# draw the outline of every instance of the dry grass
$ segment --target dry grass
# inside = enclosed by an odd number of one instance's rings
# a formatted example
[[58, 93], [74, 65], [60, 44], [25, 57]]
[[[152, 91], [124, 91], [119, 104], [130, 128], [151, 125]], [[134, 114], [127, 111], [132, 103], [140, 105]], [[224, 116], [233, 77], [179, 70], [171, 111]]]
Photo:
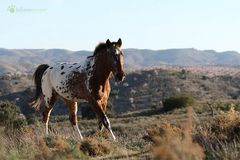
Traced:
[[112, 148], [112, 144], [109, 142], [105, 140], [100, 140], [92, 138], [86, 138], [85, 140], [81, 142], [80, 146], [80, 150], [87, 155], [92, 156], [102, 156], [106, 154], [109, 154]]
[[80, 151], [76, 142], [72, 139], [66, 139], [66, 138], [55, 135], [55, 136], [46, 137], [40, 133], [36, 134], [30, 127], [23, 130], [16, 131], [11, 133], [10, 132], [6, 133], [2, 132], [1, 134], [0, 143], [1, 143], [0, 150], [0, 159], [38, 159], [40, 160], [45, 159], [49, 160], [56, 159], [76, 159], [80, 158], [83, 159], [87, 159], [87, 156], [86, 156]]
[[200, 160], [204, 158], [204, 154], [203, 150], [200, 146], [200, 145], [194, 142], [193, 143], [192, 136], [193, 129], [192, 118], [192, 110], [188, 110], [189, 117], [188, 119], [182, 127], [178, 127], [174, 125], [169, 124], [168, 122], [164, 122], [159, 129], [152, 129], [148, 131], [148, 133], [151, 139], [154, 143], [153, 149], [152, 149], [154, 156], [156, 159], [165, 160]]
[[143, 114], [128, 114], [124, 116], [116, 118], [111, 118], [113, 132], [116, 134], [117, 142], [113, 142], [108, 132], [95, 134], [97, 126], [96, 120], [81, 120], [79, 125], [84, 136], [84, 140], [80, 141], [74, 133], [68, 122], [66, 117], [61, 121], [54, 123], [50, 120], [51, 129], [50, 136], [45, 137], [44, 132], [44, 128], [40, 125], [31, 125], [24, 128], [24, 129], [6, 132], [3, 128], [0, 128], [0, 159], [58, 159], [62, 160], [67, 159], [151, 159], [155, 157], [157, 159], [181, 160], [204, 159], [240, 159], [240, 142], [239, 138], [240, 132], [239, 128], [240, 118], [240, 113], [233, 108], [231, 108], [231, 104], [226, 107], [231, 109], [227, 111], [216, 112], [213, 118], [207, 112], [197, 115], [191, 110], [187, 111], [186, 109], [177, 110], [170, 113], [160, 114], [145, 114], [148, 116], [143, 116]]
[[[188, 111], [188, 115], [185, 121], [177, 121], [169, 120], [164, 122], [159, 128], [155, 128], [148, 131], [150, 139], [154, 142], [153, 149], [153, 153], [157, 159], [175, 159], [179, 160], [198, 159], [219, 159], [225, 160], [227, 159], [236, 160], [240, 159], [240, 138], [239, 140], [240, 132], [240, 113], [234, 109], [235, 104], [229, 103], [225, 108], [231, 108], [227, 111], [217, 111], [215, 117], [204, 117], [200, 118], [193, 116], [194, 112]], [[192, 121], [196, 119], [199, 121]]]
[[231, 104], [230, 107], [229, 111], [224, 112], [222, 111], [217, 115], [213, 118], [208, 121], [208, 123], [203, 124], [196, 127], [196, 133], [194, 137], [194, 138], [200, 145], [204, 147], [206, 154], [208, 159], [240, 159], [240, 151], [239, 153], [240, 145], [239, 137], [240, 135], [240, 113], [234, 109], [234, 108]]
[[[135, 143], [138, 139], [131, 140], [125, 137], [126, 132], [121, 128], [119, 133], [116, 129], [115, 132], [118, 136], [118, 142], [113, 142], [108, 132], [92, 134], [93, 131], [87, 129], [84, 133], [84, 140], [82, 141], [75, 135], [71, 127], [64, 121], [62, 123], [63, 127], [59, 128], [59, 124], [52, 124], [56, 127], [56, 130], [50, 132], [50, 136], [46, 137], [42, 126], [28, 126], [23, 129], [19, 130], [9, 131], [8, 132], [4, 131], [4, 127], [0, 133], [0, 159], [29, 159], [50, 160], [54, 159], [58, 160], [73, 159], [82, 159], [101, 158], [112, 159], [113, 157], [118, 158], [126, 158], [130, 159], [131, 155], [134, 157], [139, 156], [137, 151], [142, 145], [137, 147]], [[86, 120], [82, 123], [86, 124], [88, 129], [89, 124], [93, 124], [91, 120]], [[135, 146], [135, 151], [133, 150], [133, 146]], [[138, 141], [141, 143], [143, 141]], [[58, 125], [57, 127], [54, 125]], [[118, 134], [125, 134], [121, 135]]]

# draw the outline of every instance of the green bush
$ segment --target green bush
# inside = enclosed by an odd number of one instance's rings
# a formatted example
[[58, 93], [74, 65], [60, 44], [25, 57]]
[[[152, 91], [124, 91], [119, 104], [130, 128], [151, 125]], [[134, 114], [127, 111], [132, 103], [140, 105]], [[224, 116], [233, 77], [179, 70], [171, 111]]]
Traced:
[[27, 125], [27, 123], [26, 119], [22, 117], [17, 117], [19, 118], [14, 119], [12, 123], [13, 130], [14, 129], [20, 129]]
[[0, 101], [0, 125], [2, 125], [6, 127], [4, 128], [8, 130], [11, 129], [19, 129], [26, 125], [27, 123], [26, 119], [24, 115], [20, 114], [21, 113], [19, 107], [14, 104], [14, 103], [7, 101]]
[[177, 97], [172, 97], [166, 98], [163, 102], [163, 109], [164, 111], [168, 111], [173, 110], [177, 108], [184, 108], [192, 105], [196, 102], [195, 101], [191, 96], [175, 96]]
[[14, 103], [7, 101], [0, 101], [0, 124], [3, 125], [7, 125], [13, 122], [20, 113], [20, 111], [19, 107], [17, 107]]

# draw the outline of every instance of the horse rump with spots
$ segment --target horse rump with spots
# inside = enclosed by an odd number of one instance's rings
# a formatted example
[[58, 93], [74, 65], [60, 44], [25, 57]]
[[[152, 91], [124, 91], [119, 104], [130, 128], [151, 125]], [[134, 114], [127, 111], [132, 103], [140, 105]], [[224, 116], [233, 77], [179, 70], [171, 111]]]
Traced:
[[87, 57], [84, 63], [78, 63], [70, 64], [66, 63], [56, 64], [52, 66], [45, 64], [39, 65], [34, 74], [34, 80], [36, 87], [36, 96], [35, 100], [31, 102], [31, 106], [37, 109], [40, 109], [41, 102], [45, 101], [45, 109], [43, 113], [43, 121], [45, 124], [46, 130], [46, 134], [48, 134], [48, 125], [50, 114], [57, 97], [59, 96], [65, 102], [69, 109], [69, 118], [73, 127], [78, 133], [82, 140], [82, 136], [77, 123], [77, 112], [78, 108], [77, 104], [78, 100], [83, 99], [88, 101], [92, 108], [95, 112], [97, 116], [98, 120], [99, 129], [102, 130], [104, 126], [111, 134], [115, 141], [115, 137], [110, 126], [110, 122], [105, 113], [110, 92], [111, 88], [110, 87], [109, 79], [112, 74], [114, 75], [116, 81], [123, 81], [125, 74], [123, 70], [123, 54], [121, 48], [122, 42], [120, 38], [117, 42], [112, 42], [108, 39], [105, 43], [101, 43], [97, 45], [92, 56]]

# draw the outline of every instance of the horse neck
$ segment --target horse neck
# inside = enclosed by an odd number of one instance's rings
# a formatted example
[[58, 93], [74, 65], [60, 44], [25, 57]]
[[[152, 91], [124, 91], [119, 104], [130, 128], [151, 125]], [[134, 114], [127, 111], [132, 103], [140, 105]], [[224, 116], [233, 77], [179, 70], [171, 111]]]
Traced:
[[92, 80], [94, 81], [95, 85], [105, 85], [106, 83], [109, 79], [111, 72], [111, 71], [107, 66], [106, 58], [104, 56], [98, 55], [99, 56], [90, 57], [92, 58], [92, 62], [89, 63], [94, 63], [92, 68], [92, 71], [91, 71], [93, 79]]
[[96, 64], [95, 71], [95, 75], [99, 77], [100, 78], [98, 78], [101, 84], [105, 84], [109, 79], [111, 72], [111, 71], [108, 67], [107, 65], [106, 58], [102, 56], [100, 57], [101, 56], [97, 57], [96, 58]]

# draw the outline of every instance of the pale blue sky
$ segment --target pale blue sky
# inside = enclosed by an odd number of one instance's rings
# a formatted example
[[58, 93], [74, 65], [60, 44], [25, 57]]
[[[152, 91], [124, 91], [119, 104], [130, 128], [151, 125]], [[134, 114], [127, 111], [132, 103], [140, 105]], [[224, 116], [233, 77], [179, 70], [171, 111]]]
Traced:
[[[117, 0], [48, 0], [0, 0], [0, 48], [61, 48], [73, 50], [93, 50], [98, 42], [105, 41], [108, 37], [111, 40], [117, 40], [120, 36], [123, 41], [123, 48], [165, 49], [170, 48], [183, 48], [214, 49], [219, 51], [230, 50], [240, 51], [240, 0]], [[10, 4], [15, 5], [16, 9], [15, 13], [10, 13], [7, 9]], [[22, 11], [22, 9], [45, 9], [45, 11]]]

